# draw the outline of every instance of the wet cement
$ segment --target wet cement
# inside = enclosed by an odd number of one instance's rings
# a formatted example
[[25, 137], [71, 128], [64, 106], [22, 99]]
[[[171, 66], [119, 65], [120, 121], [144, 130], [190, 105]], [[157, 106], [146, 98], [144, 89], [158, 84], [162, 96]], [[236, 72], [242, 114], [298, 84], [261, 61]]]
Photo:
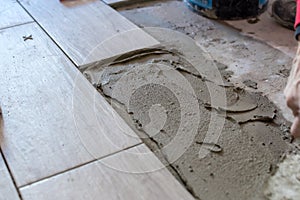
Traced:
[[[285, 118], [292, 121], [293, 117], [292, 114], [286, 106], [282, 92], [285, 86], [287, 77], [286, 70], [288, 72], [292, 63], [292, 59], [284, 53], [262, 42], [246, 36], [242, 35], [239, 31], [225, 25], [220, 21], [209, 20], [189, 10], [183, 2], [179, 1], [169, 1], [147, 6], [146, 7], [123, 9], [119, 12], [140, 27], [162, 27], [167, 28], [181, 32], [193, 38], [217, 61], [224, 64], [234, 73], [229, 80], [234, 84], [239, 87], [256, 90], [261, 92], [277, 105], [284, 115]], [[253, 82], [251, 88], [248, 80]]]
[[[231, 83], [230, 78], [233, 74], [226, 65], [207, 57], [207, 54], [192, 41], [183, 39], [181, 34], [170, 32], [161, 33], [155, 29], [148, 29], [149, 33], [161, 42], [161, 45], [154, 48], [128, 54], [108, 61], [104, 61], [93, 66], [80, 68], [82, 72], [107, 99], [118, 112], [140, 136], [144, 141], [170, 170], [193, 195], [197, 199], [211, 200], [218, 199], [264, 199], [264, 191], [266, 183], [275, 170], [285, 152], [295, 149], [289, 143], [290, 139], [286, 122], [283, 118], [274, 104], [269, 101], [267, 97], [258, 92], [248, 91]], [[176, 139], [176, 144], [171, 148], [164, 148], [171, 144]], [[200, 155], [201, 150], [206, 152], [205, 156]], [[210, 124], [215, 125], [210, 130]], [[222, 131], [218, 137], [218, 130]], [[208, 138], [209, 133], [213, 135]], [[225, 122], [219, 126], [220, 122]], [[195, 135], [191, 133], [195, 130]]]
[[[293, 121], [293, 115], [287, 107], [283, 96], [283, 92], [291, 66], [292, 60], [289, 56], [293, 55], [296, 50], [296, 44], [292, 37], [292, 33], [280, 28], [270, 17], [268, 13], [262, 15], [264, 23], [259, 25], [255, 24], [243, 26], [243, 31], [238, 29], [234, 30], [232, 28], [222, 24], [222, 21], [214, 21], [206, 19], [188, 10], [182, 2], [178, 1], [171, 1], [167, 3], [155, 4], [151, 6], [143, 7], [137, 9], [121, 10], [122, 14], [141, 27], [155, 26], [164, 27], [179, 31], [193, 38], [211, 54], [214, 59], [226, 65], [233, 73], [230, 78], [230, 82], [239, 87], [252, 91], [260, 92], [278, 107], [278, 112], [283, 114], [288, 121]], [[296, 187], [290, 187], [290, 183], [298, 184], [293, 175], [298, 173], [297, 169], [290, 168], [289, 165], [296, 165], [299, 163], [294, 159], [285, 160], [278, 166], [289, 172], [284, 177], [285, 181], [278, 181], [283, 184], [275, 185], [272, 183], [276, 178], [280, 180], [280, 175], [275, 174], [275, 179], [271, 179], [269, 183], [269, 190], [275, 194], [268, 195], [268, 199], [298, 199], [294, 194], [300, 194]], [[286, 193], [281, 194], [282, 191], [288, 191], [290, 195]], [[276, 34], [270, 34], [274, 30], [276, 30]], [[283, 126], [283, 130], [287, 131], [287, 127]], [[278, 40], [281, 36], [284, 40]], [[235, 22], [239, 24], [239, 20]], [[257, 40], [252, 38], [259, 38]]]

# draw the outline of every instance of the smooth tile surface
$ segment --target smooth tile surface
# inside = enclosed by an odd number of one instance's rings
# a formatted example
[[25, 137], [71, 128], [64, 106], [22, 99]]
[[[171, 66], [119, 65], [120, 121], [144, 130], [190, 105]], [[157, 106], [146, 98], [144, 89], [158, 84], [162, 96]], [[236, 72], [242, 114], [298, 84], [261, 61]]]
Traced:
[[33, 20], [26, 12], [16, 1], [17, 0], [0, 0], [0, 29], [9, 27], [29, 22], [32, 22]]
[[57, 176], [20, 189], [24, 200], [50, 200], [54, 199], [59, 200], [93, 200], [98, 199], [121, 200], [151, 200], [155, 199], [168, 200], [192, 200], [193, 198], [186, 190], [170, 173], [167, 169], [163, 167], [159, 160], [155, 156], [145, 145], [140, 145], [125, 151], [121, 152], [98, 161]]
[[[35, 24], [27, 24], [0, 31], [0, 46], [5, 48], [0, 48], [1, 61], [0, 66], [0, 95], [4, 126], [1, 146], [18, 186], [25, 185], [91, 161], [95, 159], [116, 152], [141, 142], [136, 135], [86, 79], [42, 30]], [[32, 35], [33, 40], [23, 40], [24, 35]]]
[[131, 51], [151, 46], [159, 43], [153, 38], [147, 34], [107, 5], [101, 1], [83, 0], [72, 3], [64, 4], [59, 1], [47, 0], [21, 0], [21, 3], [53, 39], [76, 64], [78, 66], [89, 64], [97, 61]]
[[1, 155], [0, 156], [0, 199], [3, 200], [20, 200], [17, 193], [16, 188], [15, 188], [9, 173], [7, 168]]

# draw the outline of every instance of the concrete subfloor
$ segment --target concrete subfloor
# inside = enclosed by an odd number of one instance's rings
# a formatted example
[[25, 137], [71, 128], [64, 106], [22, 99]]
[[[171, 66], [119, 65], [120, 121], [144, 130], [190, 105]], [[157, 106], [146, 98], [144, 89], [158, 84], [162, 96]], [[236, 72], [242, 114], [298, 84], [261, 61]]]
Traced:
[[[291, 56], [261, 41], [245, 35], [237, 30], [225, 24], [227, 22], [210, 20], [198, 15], [190, 10], [180, 1], [168, 1], [164, 3], [160, 3], [150, 6], [127, 10], [121, 10], [120, 13], [130, 20], [141, 27], [158, 27], [169, 28], [173, 30], [181, 32], [195, 39], [197, 43], [209, 53], [216, 60], [228, 66], [229, 70], [235, 72], [229, 80], [239, 87], [246, 87], [242, 82], [250, 80], [257, 83], [257, 91], [261, 92], [277, 105], [283, 112], [286, 119], [292, 122], [292, 116], [286, 107], [282, 91], [284, 89], [286, 81], [292, 62]], [[286, 34], [285, 29], [279, 26], [275, 34]], [[295, 43], [289, 44], [293, 50], [295, 46]], [[269, 38], [273, 38], [272, 33]], [[291, 38], [292, 34], [287, 36]]]
[[[256, 26], [251, 24], [244, 29], [255, 33], [248, 36], [229, 26], [225, 22], [206, 19], [191, 11], [180, 1], [164, 1], [119, 9], [120, 13], [162, 42], [163, 47], [142, 52], [138, 52], [138, 56], [108, 62], [92, 68], [82, 69], [89, 79], [109, 101], [119, 113], [143, 139], [143, 140], [169, 168], [172, 173], [181, 181], [196, 199], [299, 199], [299, 193], [293, 169], [285, 170], [289, 163], [295, 164], [297, 161], [291, 153], [298, 154], [299, 145], [290, 143], [288, 130], [292, 116], [285, 104], [282, 92], [288, 76], [292, 61], [292, 51], [286, 51], [290, 47], [278, 48], [276, 41], [272, 44], [272, 35], [265, 41]], [[166, 148], [178, 135], [181, 126], [183, 135], [179, 135], [179, 142], [172, 148]], [[181, 33], [176, 34], [165, 30], [159, 30], [148, 27], [167, 28]], [[270, 30], [277, 34], [282, 34], [287, 32], [278, 25], [278, 31]], [[210, 139], [208, 137], [211, 123], [220, 130], [213, 129]], [[283, 185], [278, 185], [278, 177], [281, 178], [284, 173]], [[170, 83], [162, 80], [161, 77], [176, 81]], [[183, 35], [193, 38], [194, 44], [187, 39]], [[290, 188], [290, 176], [295, 186]], [[295, 49], [295, 43], [290, 43], [291, 49]], [[214, 67], [218, 68], [216, 72], [210, 69]], [[200, 156], [203, 149], [205, 156]], [[154, 79], [159, 81], [152, 84]], [[284, 160], [287, 153], [289, 158]], [[175, 151], [182, 148], [182, 152]], [[176, 89], [175, 93], [170, 88]], [[254, 39], [251, 35], [257, 35]], [[193, 138], [190, 142], [187, 138]]]

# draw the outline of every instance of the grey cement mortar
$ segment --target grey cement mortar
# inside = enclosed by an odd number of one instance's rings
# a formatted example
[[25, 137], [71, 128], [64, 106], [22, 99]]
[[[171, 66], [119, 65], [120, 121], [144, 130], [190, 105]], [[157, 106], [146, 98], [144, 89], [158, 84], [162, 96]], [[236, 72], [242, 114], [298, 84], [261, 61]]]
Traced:
[[[230, 79], [232, 83], [239, 87], [248, 87], [247, 89], [257, 90], [267, 96], [271, 101], [275, 103], [282, 112], [285, 118], [290, 121], [293, 119], [292, 114], [286, 106], [282, 92], [285, 86], [287, 79], [287, 72], [291, 68], [292, 58], [280, 51], [273, 48], [266, 44], [249, 37], [241, 35], [239, 31], [227, 26], [221, 21], [216, 21], [207, 19], [191, 11], [180, 1], [168, 1], [140, 8], [125, 10], [120, 10], [120, 13], [140, 27], [160, 27], [169, 28], [173, 30], [179, 31], [195, 39], [215, 60], [228, 66], [230, 71], [234, 73]], [[249, 80], [257, 84], [254, 88], [249, 86]]]
[[[284, 89], [292, 62], [292, 58], [277, 50], [278, 46], [274, 48], [262, 42], [242, 35], [239, 31], [223, 25], [221, 21], [214, 21], [206, 19], [188, 10], [182, 2], [174, 1], [173, 2], [163, 3], [137, 9], [121, 10], [122, 14], [141, 27], [155, 26], [168, 28], [179, 31], [196, 39], [207, 51], [211, 53], [214, 59], [228, 66], [230, 70], [235, 73], [230, 78], [230, 82], [236, 86], [244, 88], [251, 91], [257, 91], [268, 97], [279, 109], [279, 110], [289, 122], [293, 120], [290, 110], [286, 107], [282, 91]], [[299, 158], [293, 158], [291, 159], [286, 159], [278, 165], [280, 169], [270, 181], [266, 194], [268, 199], [290, 199], [294, 200], [299, 199], [299, 182], [294, 175], [299, 173]], [[288, 133], [287, 128], [284, 124], [281, 129]]]
[[[100, 92], [106, 96], [113, 106], [138, 134], [160, 159], [181, 182], [197, 199], [264, 199], [264, 190], [271, 175], [275, 170], [277, 165], [281, 160], [281, 156], [295, 148], [289, 144], [289, 138], [285, 121], [275, 106], [263, 94], [256, 92], [250, 92], [233, 84], [230, 79], [234, 74], [223, 64], [205, 57], [205, 53], [194, 43], [177, 38], [179, 34], [161, 34], [154, 29], [147, 32], [162, 42], [162, 46], [137, 52], [141, 57], [117, 58], [113, 61], [105, 61], [95, 66], [86, 67], [81, 69], [87, 77]], [[184, 137], [171, 152], [163, 149], [176, 137], [181, 122], [187, 122], [184, 132], [189, 133], [190, 129], [196, 129], [196, 134], [182, 155], [176, 161], [172, 160], [174, 153], [181, 146], [185, 146]], [[222, 135], [215, 141], [215, 145], [202, 143], [205, 139], [212, 114], [218, 119], [225, 119], [225, 124], [221, 127]], [[179, 73], [192, 87], [192, 92], [186, 87], [182, 87], [185, 83], [178, 79], [179, 84], [175, 87], [176, 91], [171, 91], [167, 82], [161, 81], [157, 84], [143, 85], [143, 82], [160, 80], [161, 76], [171, 80], [175, 73]], [[202, 146], [210, 153], [203, 158], [199, 158], [199, 152]], [[167, 66], [169, 70], [160, 70], [159, 65]], [[226, 97], [224, 102], [222, 90], [226, 91]], [[212, 70], [214, 66], [220, 74]], [[194, 67], [195, 65], [200, 66], [197, 71]], [[209, 92], [208, 86], [214, 93]], [[176, 96], [183, 96], [182, 100]], [[199, 117], [198, 121], [192, 120]], [[197, 106], [193, 105], [196, 100]], [[192, 137], [187, 134], [186, 138]], [[155, 76], [155, 80], [150, 79]], [[146, 70], [142, 67], [147, 66]], [[121, 82], [121, 86], [117, 85]]]

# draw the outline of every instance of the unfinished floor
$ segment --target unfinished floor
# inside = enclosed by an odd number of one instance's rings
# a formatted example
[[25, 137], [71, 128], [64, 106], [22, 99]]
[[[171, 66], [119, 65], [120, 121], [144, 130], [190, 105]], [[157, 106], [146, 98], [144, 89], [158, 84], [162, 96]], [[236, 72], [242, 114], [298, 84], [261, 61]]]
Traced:
[[[103, 1], [96, 0], [60, 1], [18, 0], [1, 1], [0, 24], [0, 54], [2, 59], [0, 85], [2, 116], [0, 170], [0, 199], [50, 199], [224, 199], [299, 199], [296, 174], [294, 192], [282, 192], [284, 187], [278, 187], [276, 175], [285, 179], [289, 187], [288, 174], [284, 163], [277, 173], [277, 166], [287, 155], [298, 154], [298, 145], [290, 142], [288, 129], [292, 118], [285, 105], [282, 93], [289, 71], [297, 43], [290, 39], [281, 40], [286, 37], [292, 38], [293, 32], [278, 26], [266, 12], [260, 18], [257, 24], [250, 24], [245, 21], [231, 22], [213, 21], [202, 17], [191, 11], [180, 1], [147, 1], [138, 4], [134, 1]], [[287, 162], [297, 163], [298, 157], [292, 158], [288, 156]], [[274, 37], [269, 37], [264, 33], [275, 29]]]

